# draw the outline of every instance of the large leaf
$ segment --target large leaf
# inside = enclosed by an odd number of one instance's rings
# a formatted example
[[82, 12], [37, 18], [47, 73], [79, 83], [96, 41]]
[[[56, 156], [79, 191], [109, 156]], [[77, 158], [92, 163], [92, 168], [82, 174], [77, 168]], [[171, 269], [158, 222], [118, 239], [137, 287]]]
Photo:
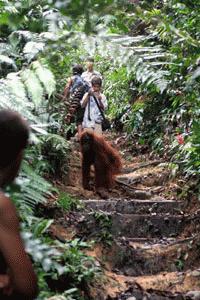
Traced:
[[55, 79], [52, 72], [45, 66], [40, 63], [39, 61], [36, 61], [32, 63], [32, 68], [34, 69], [35, 73], [38, 77], [42, 84], [43, 84], [47, 94], [48, 94], [50, 97], [55, 90], [56, 86], [56, 84]]
[[[15, 88], [13, 85], [12, 80], [8, 79], [6, 80], [1, 80], [0, 83], [0, 108], [5, 109], [9, 109], [17, 111], [27, 119], [31, 122], [37, 123], [37, 117], [33, 115], [34, 114], [30, 111], [32, 110], [32, 106], [30, 102], [27, 98], [19, 97], [20, 93], [24, 94], [23, 93], [23, 87], [21, 91], [20, 92], [21, 86], [21, 84], [19, 84], [19, 90], [17, 95], [16, 95], [14, 90], [18, 89], [18, 84]], [[16, 81], [15, 84], [16, 86]]]
[[14, 60], [5, 55], [0, 54], [0, 69], [1, 73], [6, 74], [4, 73], [8, 73], [12, 71], [16, 71], [17, 69], [17, 67]]
[[[119, 67], [124, 66], [127, 68], [127, 72], [128, 74], [132, 73], [135, 74], [137, 80], [142, 83], [148, 85], [155, 85], [161, 93], [167, 88], [168, 84], [168, 73], [163, 68], [163, 66], [171, 62], [166, 59], [170, 56], [164, 51], [160, 45], [155, 46], [151, 47], [142, 47], [137, 44], [139, 44], [152, 39], [152, 36], [138, 36], [134, 37], [128, 36], [122, 36], [118, 34], [109, 34], [104, 32], [99, 35], [95, 36], [87, 36], [83, 34], [78, 33], [73, 36], [73, 41], [69, 39], [69, 42], [76, 42], [82, 46], [90, 55], [94, 55], [97, 51], [101, 56], [112, 60], [114, 65]], [[165, 62], [161, 61], [164, 57]]]
[[0, 43], [0, 54], [3, 55], [9, 55], [11, 51], [12, 47], [10, 44], [6, 43]]
[[37, 203], [45, 203], [47, 198], [47, 197], [51, 196], [52, 191], [53, 189], [51, 185], [47, 181], [37, 174], [35, 172], [29, 165], [26, 161], [24, 161], [22, 167], [22, 169], [17, 180], [18, 185], [19, 183], [20, 189], [20, 194], [19, 192], [15, 192], [13, 196], [15, 200], [19, 205], [21, 209], [25, 211], [29, 210], [29, 208], [33, 209]]
[[29, 62], [36, 58], [38, 54], [44, 50], [45, 44], [46, 43], [41, 42], [37, 42], [32, 41], [28, 42], [25, 46], [23, 50], [23, 52], [25, 55], [25, 57], [28, 61]]
[[27, 89], [28, 93], [29, 97], [30, 96], [34, 103], [37, 109], [42, 102], [43, 98], [43, 89], [38, 78], [35, 73], [35, 72], [29, 69], [28, 69], [21, 71], [21, 78]]

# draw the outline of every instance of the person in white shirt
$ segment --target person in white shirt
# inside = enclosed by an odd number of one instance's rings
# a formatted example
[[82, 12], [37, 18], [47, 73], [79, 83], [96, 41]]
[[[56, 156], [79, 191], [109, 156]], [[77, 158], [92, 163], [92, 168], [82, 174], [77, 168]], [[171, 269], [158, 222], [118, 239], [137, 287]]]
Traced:
[[102, 77], [100, 73], [95, 70], [94, 69], [94, 59], [90, 57], [88, 57], [86, 61], [86, 65], [87, 69], [86, 71], [82, 73], [81, 77], [91, 86], [91, 82], [93, 77], [97, 76], [101, 78], [102, 80]]
[[[82, 126], [83, 126], [83, 130], [91, 131], [96, 133], [102, 135], [102, 121], [103, 119], [100, 110], [100, 108], [103, 112], [106, 108], [107, 106], [107, 100], [104, 94], [102, 93], [101, 92], [102, 80], [101, 78], [96, 76], [92, 78], [91, 84], [92, 86], [88, 92], [84, 94], [84, 95], [81, 101], [81, 106], [85, 109]], [[99, 106], [98, 108], [96, 101], [98, 102]]]

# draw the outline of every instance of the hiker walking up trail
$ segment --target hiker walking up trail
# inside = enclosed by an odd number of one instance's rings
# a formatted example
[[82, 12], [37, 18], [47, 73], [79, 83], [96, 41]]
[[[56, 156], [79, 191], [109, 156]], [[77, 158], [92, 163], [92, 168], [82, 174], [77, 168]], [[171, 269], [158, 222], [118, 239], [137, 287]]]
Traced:
[[81, 106], [85, 109], [83, 121], [83, 129], [86, 130], [94, 132], [101, 135], [102, 133], [102, 119], [103, 121], [102, 115], [100, 110], [104, 111], [107, 107], [107, 100], [104, 94], [102, 92], [101, 94], [102, 79], [99, 77], [93, 77], [92, 81], [91, 82], [92, 87], [90, 89], [83, 97], [81, 101]]
[[102, 77], [100, 73], [98, 71], [94, 70], [94, 59], [90, 57], [89, 56], [86, 60], [86, 65], [87, 69], [86, 71], [82, 73], [82, 77], [91, 87], [91, 82], [93, 77], [97, 77], [96, 76], [101, 78], [102, 80]]
[[81, 76], [84, 70], [82, 66], [83, 65], [77, 64], [75, 65], [74, 65], [72, 69], [72, 73], [73, 75], [67, 79], [67, 82], [64, 89], [64, 96], [65, 98], [69, 98], [71, 92], [72, 93], [82, 82], [83, 81]]
[[68, 108], [68, 112], [66, 117], [65, 120], [67, 124], [70, 124], [74, 119], [75, 121], [77, 126], [78, 138], [78, 140], [82, 131], [82, 125], [84, 113], [84, 108], [81, 107], [80, 102], [82, 98], [86, 91], [88, 91], [89, 87], [88, 83], [81, 77], [82, 72], [83, 74], [83, 69], [82, 65], [76, 64], [72, 69], [73, 76], [71, 76], [68, 80], [64, 90], [64, 98], [67, 99]]

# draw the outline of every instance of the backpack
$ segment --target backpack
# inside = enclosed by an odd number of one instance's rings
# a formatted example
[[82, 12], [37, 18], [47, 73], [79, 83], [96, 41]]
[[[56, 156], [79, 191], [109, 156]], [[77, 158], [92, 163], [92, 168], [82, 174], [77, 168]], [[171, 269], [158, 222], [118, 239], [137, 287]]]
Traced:
[[74, 75], [73, 78], [73, 84], [70, 91], [72, 94], [77, 91], [81, 91], [81, 95], [82, 94], [86, 93], [89, 89], [90, 87], [88, 83], [79, 75]]
[[[81, 108], [80, 103], [80, 102], [83, 97], [83, 96], [90, 88], [89, 84], [79, 75], [75, 75], [74, 77], [73, 75], [73, 84], [70, 90], [70, 103], [68, 111], [68, 120], [72, 120], [71, 119], [72, 117], [77, 111], [77, 110]], [[70, 124], [71, 121], [69, 121]]]

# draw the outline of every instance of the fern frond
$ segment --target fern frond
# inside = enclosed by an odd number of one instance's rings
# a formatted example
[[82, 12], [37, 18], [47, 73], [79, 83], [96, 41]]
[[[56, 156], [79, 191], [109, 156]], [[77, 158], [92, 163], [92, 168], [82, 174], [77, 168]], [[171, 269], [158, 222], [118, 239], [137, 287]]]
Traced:
[[[44, 120], [44, 114], [45, 110], [44, 108], [42, 114], [43, 118], [41, 121], [34, 112], [35, 108], [39, 112], [42, 103], [44, 103], [43, 108], [46, 106], [46, 102], [47, 101], [43, 102], [44, 98], [44, 93], [48, 93], [48, 95], [51, 95], [55, 89], [55, 81], [52, 73], [48, 70], [46, 66], [44, 67], [39, 63], [35, 62], [34, 65], [33, 70], [28, 69], [15, 73], [9, 73], [5, 79], [0, 80], [0, 108], [6, 108], [11, 109], [17, 111], [30, 121], [35, 130], [41, 134], [46, 134], [46, 130], [42, 129], [44, 126], [47, 127], [47, 124], [43, 124]], [[44, 87], [41, 84], [41, 80]]]
[[128, 36], [124, 36], [118, 35], [110, 34], [104, 37], [104, 39], [107, 39], [109, 41], [113, 40], [112, 41], [112, 43], [116, 43], [124, 46], [130, 46], [135, 43], [141, 43], [148, 39], [148, 37], [146, 36], [141, 35], [141, 36], [139, 35], [134, 37]]
[[21, 71], [21, 76], [20, 76], [27, 89], [27, 91], [34, 103], [36, 108], [38, 108], [41, 103], [43, 99], [43, 89], [38, 78], [32, 70], [28, 69]]
[[132, 48], [136, 53], [140, 53], [145, 52], [150, 53], [154, 52], [153, 53], [161, 52], [163, 51], [162, 47], [158, 45], [159, 46], [148, 47], [136, 46], [132, 46]]
[[5, 64], [12, 67], [12, 69], [16, 71], [17, 69], [17, 67], [13, 59], [9, 58], [8, 56], [4, 55], [1, 54], [0, 57], [0, 65], [4, 63]]
[[5, 0], [0, 2], [3, 2], [3, 4], [1, 8], [0, 7], [0, 12], [3, 13], [8, 13], [15, 14], [19, 13], [19, 12], [15, 6], [11, 3], [9, 2], [11, 1]]
[[13, 31], [9, 36], [8, 38], [10, 43], [14, 45], [19, 44], [21, 41], [22, 43], [22, 45], [28, 42], [29, 41], [33, 40], [33, 39], [35, 35], [31, 32], [27, 30], [16, 30], [18, 31]]
[[175, 34], [175, 35], [183, 40], [189, 44], [193, 46], [198, 47], [200, 46], [200, 42], [191, 37], [191, 36], [187, 31], [181, 30], [170, 24], [169, 23], [169, 28], [171, 32]]
[[62, 149], [62, 151], [66, 153], [67, 150], [69, 150], [69, 143], [66, 139], [59, 135], [55, 134], [49, 134], [45, 137], [44, 138], [46, 142], [51, 142], [52, 146], [56, 149]]
[[193, 73], [191, 77], [192, 81], [193, 80], [199, 77], [200, 75], [200, 67], [198, 67]]
[[[128, 73], [133, 73], [136, 75], [136, 79], [147, 85], [154, 84], [159, 89], [161, 93], [167, 88], [168, 82], [166, 78], [166, 74], [164, 73], [162, 69], [155, 68], [151, 65], [147, 63], [145, 57], [147, 58], [147, 54], [143, 55], [138, 52], [139, 51], [135, 52], [133, 47], [129, 47], [116, 43], [113, 44], [111, 39], [110, 43], [109, 43], [101, 38], [101, 41], [98, 37], [98, 49], [99, 53], [103, 56], [112, 57], [113, 61], [120, 66], [125, 65], [127, 68]], [[165, 52], [159, 53], [158, 48], [155, 49], [156, 53], [153, 55], [153, 47], [151, 50], [151, 54], [149, 54], [149, 59], [157, 60], [167, 56]]]
[[16, 96], [12, 90], [12, 81], [9, 80], [11, 79], [6, 80], [2, 80], [4, 79], [0, 80], [0, 108], [5, 108], [17, 111], [21, 114], [27, 119], [32, 122], [37, 122], [37, 117], [32, 114], [30, 105], [32, 104], [27, 100], [27, 98], [23, 100], [23, 99]]
[[[20, 74], [18, 73], [9, 73], [7, 77], [7, 84], [10, 89], [15, 96], [16, 96], [18, 101], [23, 101], [27, 102], [27, 96], [26, 92], [25, 87], [20, 78], [18, 75]], [[33, 107], [29, 101], [28, 107], [29, 106], [33, 108]]]
[[0, 43], [0, 54], [3, 55], [9, 55], [11, 51], [11, 47], [12, 49], [11, 45], [10, 45], [7, 43]]
[[149, 60], [155, 59], [153, 60], [161, 58], [166, 58], [166, 53], [157, 53], [155, 54], [147, 54], [141, 55], [139, 56], [143, 58], [143, 60], [146, 60], [144, 61]]
[[20, 186], [20, 192], [13, 192], [12, 196], [22, 211], [26, 212], [27, 210], [34, 209], [35, 205], [39, 203], [45, 203], [47, 198], [47, 197], [51, 196], [53, 189], [53, 188], [50, 183], [49, 183], [43, 178], [37, 174], [35, 172], [28, 163], [29, 162], [24, 161], [22, 165], [22, 167], [21, 171], [17, 180], [17, 182]]
[[45, 41], [57, 41], [59, 39], [58, 35], [53, 32], [43, 32], [39, 34], [39, 38], [40, 38]]
[[79, 35], [77, 39], [77, 43], [81, 41], [81, 45], [84, 46], [85, 50], [92, 55], [97, 51], [103, 57], [107, 57], [108, 59], [112, 59], [114, 65], [119, 66], [126, 66], [128, 74], [132, 73], [135, 74], [137, 81], [140, 81], [146, 85], [152, 84], [156, 86], [158, 90], [162, 93], [168, 86], [168, 82], [167, 75], [163, 69], [163, 63], [160, 68], [159, 65], [153, 65], [152, 63], [160, 62], [160, 58], [161, 59], [165, 58], [165, 62], [169, 55], [165, 53], [161, 46], [159, 45], [155, 47], [139, 47], [138, 44], [143, 43], [148, 40], [152, 39], [152, 35], [146, 36], [139, 36], [133, 37], [127, 36], [113, 35], [115, 34], [109, 35], [89, 36], [89, 37], [83, 34]]
[[189, 45], [191, 45], [195, 47], [199, 47], [200, 46], [200, 42], [192, 37], [188, 32], [184, 30], [180, 30], [180, 29], [175, 27], [175, 26], [168, 23], [161, 22], [157, 27], [157, 33], [161, 40], [166, 41], [176, 41], [176, 43], [184, 42]]
[[38, 54], [39, 53], [43, 51], [44, 49], [45, 43], [41, 42], [37, 42], [31, 41], [27, 43], [26, 42], [25, 48], [24, 46], [23, 52], [25, 55], [25, 57], [27, 60], [29, 62], [36, 58]]
[[39, 119], [38, 122], [35, 124], [31, 124], [31, 128], [35, 131], [40, 134], [45, 135], [47, 134], [47, 130], [43, 128], [47, 128], [49, 124], [39, 123]]
[[161, 15], [161, 10], [159, 9], [154, 9], [156, 8], [152, 9], [151, 11], [147, 11], [145, 17], [147, 18], [148, 16], [149, 20], [151, 18], [157, 17]]
[[42, 65], [39, 61], [36, 61], [32, 63], [32, 67], [39, 79], [43, 85], [46, 91], [46, 92], [50, 97], [55, 90], [56, 86], [56, 84], [55, 79], [53, 74], [46, 66]]

